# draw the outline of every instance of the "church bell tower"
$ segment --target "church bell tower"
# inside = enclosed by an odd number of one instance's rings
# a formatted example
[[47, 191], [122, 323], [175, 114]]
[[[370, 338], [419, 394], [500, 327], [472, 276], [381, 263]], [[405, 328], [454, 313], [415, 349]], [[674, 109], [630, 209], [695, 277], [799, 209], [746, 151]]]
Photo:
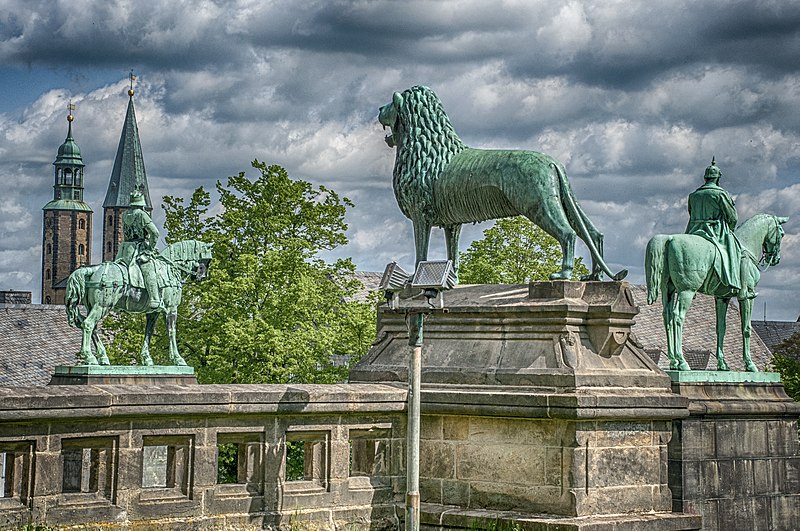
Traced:
[[83, 265], [91, 264], [91, 245], [92, 209], [84, 200], [84, 163], [78, 146], [74, 141], [72, 130], [74, 104], [70, 103], [68, 109], [68, 132], [64, 143], [59, 147], [56, 159], [53, 163], [55, 169], [54, 174], [53, 199], [43, 207], [42, 289], [40, 301], [44, 304], [64, 304], [67, 278], [74, 270]]

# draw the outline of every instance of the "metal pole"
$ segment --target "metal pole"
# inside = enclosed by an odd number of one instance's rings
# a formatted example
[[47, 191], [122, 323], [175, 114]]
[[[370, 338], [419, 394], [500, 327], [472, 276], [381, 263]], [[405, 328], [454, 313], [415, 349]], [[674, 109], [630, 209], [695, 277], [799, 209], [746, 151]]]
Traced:
[[419, 313], [412, 316], [408, 323], [409, 329], [409, 344], [414, 347], [409, 360], [408, 371], [408, 410], [407, 433], [407, 485], [405, 531], [419, 531], [420, 502], [419, 485], [420, 424], [421, 358], [424, 314]]

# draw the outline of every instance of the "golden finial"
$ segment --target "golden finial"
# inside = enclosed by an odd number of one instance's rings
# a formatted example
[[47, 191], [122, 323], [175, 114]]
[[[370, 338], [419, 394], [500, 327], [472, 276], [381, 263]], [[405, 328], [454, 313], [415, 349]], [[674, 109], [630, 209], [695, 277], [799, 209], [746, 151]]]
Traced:
[[130, 87], [128, 91], [129, 98], [134, 96], [135, 92], [133, 88], [134, 81], [137, 79], [132, 68], [129, 75], [130, 81]]
[[72, 111], [76, 110], [76, 105], [71, 102], [71, 99], [68, 105], [68, 114], [67, 118], [68, 122], [72, 122], [74, 120], [74, 116], [72, 115]]

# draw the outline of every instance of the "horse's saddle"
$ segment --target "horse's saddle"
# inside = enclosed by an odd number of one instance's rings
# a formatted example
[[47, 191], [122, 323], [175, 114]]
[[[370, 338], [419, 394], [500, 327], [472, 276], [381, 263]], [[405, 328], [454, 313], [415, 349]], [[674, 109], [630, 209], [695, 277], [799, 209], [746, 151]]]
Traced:
[[[158, 258], [154, 257], [149, 260], [155, 261], [158, 281], [158, 287], [161, 288], [168, 286], [178, 286], [181, 284], [180, 279], [174, 273], [168, 264]], [[141, 268], [137, 260], [133, 260], [126, 268], [124, 262], [120, 262], [125, 275], [124, 281], [129, 287], [142, 289], [146, 288]]]

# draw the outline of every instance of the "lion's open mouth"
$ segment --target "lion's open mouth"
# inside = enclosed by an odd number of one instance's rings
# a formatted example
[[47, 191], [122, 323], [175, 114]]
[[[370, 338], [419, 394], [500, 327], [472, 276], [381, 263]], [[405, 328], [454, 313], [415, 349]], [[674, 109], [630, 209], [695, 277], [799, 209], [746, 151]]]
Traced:
[[[390, 128], [390, 134], [386, 135], [385, 137], [385, 141], [389, 147], [395, 147], [395, 143], [394, 134], [392, 130], [392, 128]], [[388, 125], [382, 124], [383, 126], [384, 131], [386, 130], [387, 126]]]

